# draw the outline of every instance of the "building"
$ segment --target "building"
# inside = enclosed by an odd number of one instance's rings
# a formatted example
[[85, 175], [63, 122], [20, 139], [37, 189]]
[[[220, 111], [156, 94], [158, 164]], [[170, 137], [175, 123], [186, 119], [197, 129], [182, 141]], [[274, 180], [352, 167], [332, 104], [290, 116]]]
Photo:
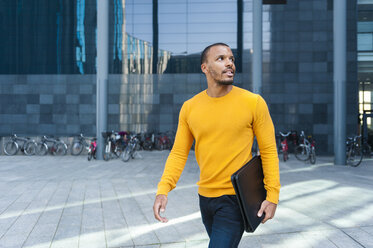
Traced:
[[[252, 0], [157, 0], [110, 0], [109, 58], [108, 109], [108, 128], [113, 130], [144, 131], [161, 131], [176, 130], [179, 111], [183, 102], [206, 88], [205, 76], [200, 72], [199, 54], [205, 47], [214, 42], [224, 42], [231, 46], [237, 61], [236, 85], [250, 90], [252, 86], [251, 73], [252, 27]], [[12, 1], [0, 0], [0, 64], [0, 134], [6, 135], [11, 133], [69, 135], [82, 132], [88, 135], [95, 135], [96, 89], [96, 0], [76, 0], [65, 2], [54, 0], [24, 1]], [[277, 131], [302, 130], [315, 137], [319, 153], [333, 153], [333, 0], [287, 0], [285, 4], [263, 4], [263, 96], [267, 101]], [[371, 15], [373, 0], [347, 0], [347, 136], [357, 133], [360, 89], [360, 110], [372, 108], [372, 24]]]

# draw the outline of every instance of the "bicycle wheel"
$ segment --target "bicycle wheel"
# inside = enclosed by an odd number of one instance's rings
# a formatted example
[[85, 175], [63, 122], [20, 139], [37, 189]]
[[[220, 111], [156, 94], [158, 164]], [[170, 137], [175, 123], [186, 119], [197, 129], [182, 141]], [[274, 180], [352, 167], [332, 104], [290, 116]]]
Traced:
[[122, 152], [121, 157], [122, 161], [124, 162], [128, 162], [131, 157], [131, 151], [129, 150], [132, 150], [128, 147]]
[[155, 143], [155, 148], [158, 150], [163, 150], [163, 145], [161, 140], [159, 139], [157, 139]]
[[105, 150], [103, 155], [103, 159], [106, 161], [110, 160], [111, 154], [110, 149], [111, 151], [109, 144], [106, 144], [105, 146]]
[[37, 144], [33, 141], [28, 141], [24, 146], [24, 153], [29, 156], [31, 155], [35, 155], [37, 148]]
[[66, 144], [62, 143], [63, 142], [59, 142], [55, 144], [54, 147], [55, 148], [54, 151], [54, 155], [63, 156], [61, 155], [66, 155], [67, 151], [67, 149]]
[[355, 146], [350, 149], [352, 149], [349, 153], [349, 155], [347, 159], [347, 164], [353, 167], [355, 167], [359, 166], [363, 158], [363, 154], [360, 146], [358, 145]]
[[315, 164], [316, 162], [316, 158], [315, 149], [316, 148], [312, 147], [310, 156], [310, 160], [311, 164]]
[[305, 145], [304, 144], [300, 144], [300, 145], [296, 147], [295, 152], [295, 156], [298, 160], [303, 161], [305, 161], [309, 159], [309, 154]]
[[363, 148], [362, 150], [363, 156], [365, 156], [367, 158], [371, 158], [372, 152], [370, 145], [366, 143], [363, 143], [362, 148]]
[[71, 155], [72, 155], [76, 156], [81, 154], [83, 150], [83, 145], [81, 141], [76, 141], [78, 142], [74, 142], [71, 147]]
[[288, 152], [287, 151], [283, 151], [283, 160], [285, 163], [288, 159]]
[[37, 142], [37, 147], [36, 152], [37, 154], [42, 156], [46, 155], [48, 151], [48, 147], [45, 143], [41, 142], [39, 142], [38, 144]]
[[9, 141], [5, 144], [4, 149], [4, 151], [6, 155], [12, 156], [16, 154], [17, 153], [19, 148], [18, 144], [14, 141]]
[[149, 140], [145, 140], [143, 144], [143, 149], [146, 150], [150, 150], [148, 151], [152, 150], [153, 145], [151, 141]]
[[93, 155], [90, 150], [88, 153], [88, 157], [87, 158], [89, 162], [92, 158], [93, 156]]
[[113, 152], [113, 153], [117, 159], [118, 158], [119, 158], [122, 152], [122, 149], [119, 148], [119, 146], [115, 145]]

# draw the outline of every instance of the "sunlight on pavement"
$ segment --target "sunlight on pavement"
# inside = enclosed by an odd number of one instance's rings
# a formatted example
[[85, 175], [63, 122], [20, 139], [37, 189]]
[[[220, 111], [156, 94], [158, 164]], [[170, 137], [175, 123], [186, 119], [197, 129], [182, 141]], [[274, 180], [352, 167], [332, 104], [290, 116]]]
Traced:
[[[113, 241], [116, 243], [120, 244], [150, 232], [156, 231], [155, 230], [167, 227], [181, 223], [190, 221], [201, 217], [199, 210], [198, 212], [170, 220], [169, 221], [168, 223], [160, 223], [148, 224], [130, 227], [130, 233], [124, 236], [122, 235]], [[113, 229], [115, 230], [110, 230], [105, 232], [114, 232], [114, 233], [120, 230], [121, 229]]]
[[[326, 163], [318, 164], [314, 165], [306, 164], [303, 165], [303, 162], [298, 162], [301, 163], [302, 163], [303, 168], [291, 169], [285, 169], [281, 170], [280, 175], [283, 174], [292, 173], [301, 172], [312, 171], [318, 168], [323, 167], [335, 165], [332, 163]], [[281, 168], [281, 165], [280, 166]]]
[[[106, 236], [118, 237], [111, 240], [110, 246], [120, 246], [124, 244], [128, 244], [131, 240], [135, 238], [154, 231], [159, 229], [200, 218], [201, 216], [199, 211], [192, 214], [173, 219], [166, 223], [161, 223], [147, 224], [135, 226], [130, 227], [128, 232], [123, 236], [123, 228], [107, 230], [105, 232]], [[88, 241], [88, 243], [84, 243], [84, 248], [88, 244], [90, 248], [102, 247], [102, 242], [97, 242], [102, 239], [98, 239], [96, 238], [103, 235], [103, 231], [98, 231], [85, 234], [80, 234], [80, 240]], [[51, 247], [69, 247], [65, 245], [71, 244], [76, 240], [77, 236], [72, 237], [58, 240], [54, 240]], [[49, 247], [49, 243], [43, 243], [27, 247], [30, 248]], [[201, 238], [198, 234], [196, 237]], [[194, 237], [188, 237], [191, 239]]]
[[[23, 215], [32, 214], [51, 211], [58, 210], [64, 208], [64, 209], [78, 206], [82, 206], [83, 202], [83, 201], [79, 201], [73, 203], [63, 204], [55, 206], [49, 206], [45, 208], [39, 208], [27, 210], [15, 211], [11, 211], [7, 213], [0, 215], [0, 219], [4, 219], [9, 218], [16, 217], [22, 214]], [[152, 189], [154, 190], [140, 191], [142, 192], [123, 194], [118, 194], [117, 196], [113, 197], [105, 197], [100, 199], [100, 198], [89, 200], [84, 200], [84, 204], [84, 205], [93, 204], [110, 201], [115, 201], [123, 199], [129, 198], [146, 195], [149, 194], [154, 194], [155, 196], [156, 190], [157, 189]], [[174, 189], [174, 191], [197, 187], [197, 185], [195, 184], [191, 184], [187, 185], [179, 186], [178, 187]]]
[[324, 191], [325, 190], [330, 189], [336, 186], [337, 184], [336, 182], [328, 180], [311, 180], [307, 181], [299, 182], [288, 185], [283, 186], [281, 189], [280, 200], [283, 201], [287, 201], [292, 199], [296, 199], [298, 197], [302, 197], [309, 194], [313, 194], [316, 192]]
[[345, 214], [342, 218], [338, 218], [334, 220], [331, 220], [331, 224], [332, 223], [340, 227], [349, 227], [356, 226], [371, 225], [373, 222], [373, 199], [371, 199], [370, 202], [365, 200], [362, 200], [358, 203], [360, 203], [357, 207], [352, 210], [350, 214]]

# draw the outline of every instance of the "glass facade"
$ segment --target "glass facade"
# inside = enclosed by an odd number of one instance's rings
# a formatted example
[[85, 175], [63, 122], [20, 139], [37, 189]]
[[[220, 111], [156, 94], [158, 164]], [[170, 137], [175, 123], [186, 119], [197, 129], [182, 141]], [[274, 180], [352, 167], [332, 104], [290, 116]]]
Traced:
[[173, 1], [167, 0], [159, 0], [158, 10], [159, 22], [159, 46], [160, 48], [171, 52], [171, 58], [166, 73], [200, 73], [200, 54], [205, 47], [213, 43], [219, 42], [223, 42], [227, 44], [235, 51], [237, 47], [237, 5], [236, 1], [225, 1], [221, 0], [217, 1], [207, 0], [198, 1], [188, 0]]
[[[47, 0], [36, 1], [13, 1], [1, 0], [0, 5], [1, 28], [0, 51], [0, 74], [96, 74], [96, 0], [51, 1]], [[110, 44], [109, 49], [110, 59], [109, 63], [110, 73], [141, 74], [152, 73], [153, 50], [152, 45], [152, 1], [137, 1], [111, 0], [110, 5]], [[170, 51], [158, 50], [158, 72], [163, 74], [170, 56]]]
[[[372, 113], [373, 109], [373, 0], [358, 0], [358, 31], [357, 38], [358, 60], [358, 70], [359, 92], [359, 110], [360, 114], [367, 113], [367, 114]], [[366, 123], [369, 129], [373, 130], [372, 118], [368, 116]]]
[[[225, 42], [231, 47], [236, 58], [237, 71], [234, 84], [251, 91], [252, 85], [252, 0], [109, 0], [109, 52], [108, 113], [108, 130], [145, 131], [167, 131], [177, 129], [179, 111], [183, 102], [206, 88], [206, 79], [200, 69], [200, 53], [206, 46], [216, 42]], [[96, 0], [41, 0], [37, 1], [19, 0], [12, 1], [0, 0], [0, 135], [12, 133], [65, 135], [82, 132], [88, 135], [95, 135], [96, 105]], [[269, 107], [277, 131], [303, 130], [308, 134], [313, 134], [321, 151], [332, 153], [333, 146], [333, 0], [289, 0], [278, 4], [263, 4], [263, 71], [262, 94]], [[347, 1], [347, 113], [347, 134], [356, 133], [356, 116], [359, 111], [359, 89], [360, 93], [360, 110], [372, 108], [371, 71], [372, 58], [371, 1], [361, 0], [358, 5], [356, 1]]]

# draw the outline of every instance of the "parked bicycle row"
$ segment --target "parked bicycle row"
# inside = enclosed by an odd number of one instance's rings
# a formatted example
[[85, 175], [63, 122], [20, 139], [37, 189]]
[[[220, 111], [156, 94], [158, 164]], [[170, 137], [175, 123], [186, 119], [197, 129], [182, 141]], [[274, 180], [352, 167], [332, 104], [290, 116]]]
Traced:
[[[315, 164], [316, 160], [316, 143], [314, 138], [310, 135], [305, 135], [304, 131], [301, 131], [299, 136], [297, 131], [289, 131], [291, 132], [284, 133], [280, 132], [276, 137], [277, 144], [279, 155], [285, 163], [289, 158], [289, 153], [293, 153], [298, 160], [303, 161], [310, 161], [311, 164]], [[358, 166], [361, 162], [364, 156], [370, 157], [372, 153], [371, 148], [367, 142], [360, 136], [348, 137], [346, 141], [346, 160], [347, 164], [354, 167]]]
[[20, 151], [26, 155], [34, 155], [36, 154], [41, 155], [45, 155], [49, 152], [50, 154], [57, 155], [66, 155], [68, 147], [66, 143], [62, 140], [58, 138], [49, 137], [45, 136], [40, 137], [38, 141], [28, 137], [19, 137], [14, 133], [8, 140], [4, 142], [4, 147], [3, 149], [5, 154], [10, 156], [15, 155]]
[[[8, 138], [5, 138], [3, 150], [6, 155], [16, 155], [19, 151], [26, 155], [44, 155], [48, 154], [57, 155], [66, 155], [69, 150], [71, 155], [80, 155], [85, 150], [88, 152], [89, 160], [95, 156], [96, 144], [96, 138], [89, 138], [81, 134], [66, 139], [72, 142], [65, 142], [63, 139], [45, 136], [42, 136], [34, 139], [29, 137], [20, 137], [14, 134]], [[175, 133], [171, 131], [164, 133], [131, 133], [124, 131], [119, 132], [113, 131], [102, 133], [106, 143], [110, 142], [110, 146], [114, 154], [119, 155], [129, 144], [133, 144], [136, 140], [136, 150], [154, 150], [152, 149], [160, 150], [171, 149], [174, 141]]]

